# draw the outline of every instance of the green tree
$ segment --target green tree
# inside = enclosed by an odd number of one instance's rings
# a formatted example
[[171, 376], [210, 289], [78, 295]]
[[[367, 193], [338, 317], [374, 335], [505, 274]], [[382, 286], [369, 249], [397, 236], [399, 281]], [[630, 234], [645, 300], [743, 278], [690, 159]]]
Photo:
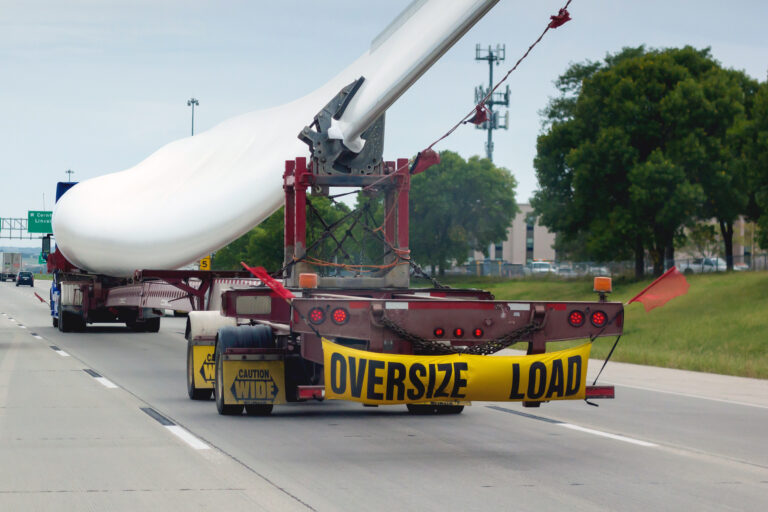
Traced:
[[412, 254], [415, 260], [439, 270], [441, 275], [453, 260], [460, 264], [466, 261], [471, 250], [487, 251], [487, 247], [491, 242], [505, 240], [506, 232], [518, 210], [515, 198], [516, 181], [508, 170], [494, 166], [490, 160], [475, 156], [466, 161], [457, 154], [449, 151], [440, 152], [441, 163], [412, 178], [410, 197], [410, 238]]
[[748, 205], [746, 215], [757, 223], [757, 232], [756, 236], [759, 244], [762, 248], [768, 248], [768, 81], [760, 84], [756, 87], [752, 102], [748, 106], [746, 116], [742, 117], [729, 133], [729, 137], [737, 157], [736, 161], [741, 164], [740, 169], [746, 183], [746, 188], [749, 193]]
[[726, 238], [736, 217], [745, 207], [745, 196], [727, 145], [727, 130], [744, 112], [744, 75], [721, 69], [708, 51], [690, 48], [647, 51], [643, 46], [608, 55], [603, 63], [573, 64], [556, 82], [562, 96], [552, 100], [543, 113], [544, 131], [537, 141], [537, 155], [534, 162], [540, 187], [531, 202], [544, 224], [557, 233], [563, 247], [580, 240], [591, 258], [602, 260], [634, 256], [636, 276], [643, 276], [645, 251], [652, 255], [655, 273], [662, 271], [664, 259], [674, 259], [674, 240], [695, 217], [719, 219]]

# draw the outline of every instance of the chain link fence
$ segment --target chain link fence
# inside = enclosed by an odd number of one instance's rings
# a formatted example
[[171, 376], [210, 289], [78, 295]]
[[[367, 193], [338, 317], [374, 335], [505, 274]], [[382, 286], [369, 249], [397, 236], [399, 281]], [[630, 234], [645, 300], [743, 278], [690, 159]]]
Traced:
[[[471, 261], [463, 265], [452, 268], [446, 273], [453, 275], [495, 276], [499, 277], [518, 278], [529, 276], [555, 276], [565, 279], [586, 276], [622, 276], [633, 277], [635, 273], [635, 261], [604, 262], [534, 261], [526, 265], [510, 263], [502, 260], [485, 259]], [[727, 270], [727, 263], [724, 257], [679, 258], [665, 261], [664, 271], [675, 265], [679, 271], [685, 274], [723, 272]], [[768, 254], [733, 256], [733, 269], [738, 272], [747, 271], [768, 271]], [[645, 275], [653, 275], [653, 262], [647, 259], [644, 264]]]

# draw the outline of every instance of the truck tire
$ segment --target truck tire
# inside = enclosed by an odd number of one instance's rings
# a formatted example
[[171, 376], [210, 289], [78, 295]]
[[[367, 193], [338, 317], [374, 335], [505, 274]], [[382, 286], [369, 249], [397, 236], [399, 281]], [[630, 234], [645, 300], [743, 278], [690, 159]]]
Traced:
[[[226, 415], [241, 415], [243, 410], [243, 404], [224, 404], [223, 373], [223, 354], [227, 348], [269, 348], [275, 346], [275, 340], [271, 328], [261, 325], [255, 326], [226, 326], [218, 329], [215, 352], [215, 371], [214, 396], [219, 414]], [[248, 406], [249, 414], [260, 415], [266, 415], [272, 412], [272, 404], [253, 404]]]
[[217, 410], [220, 415], [241, 415], [243, 410], [243, 404], [224, 404], [223, 377], [223, 355], [229, 341], [230, 341], [226, 335], [217, 339], [215, 354], [215, 367], [214, 390], [214, 394]]
[[58, 306], [58, 328], [60, 332], [71, 332], [69, 326], [65, 317], [69, 315], [63, 310], [60, 300]]
[[132, 320], [126, 321], [126, 326], [134, 332], [151, 332], [155, 333], [159, 331], [160, 325], [160, 317], [154, 317], [143, 320]]
[[54, 318], [56, 317], [52, 318], [52, 325], [54, 328], [58, 328], [58, 324], [59, 324], [58, 318]]
[[73, 313], [69, 316], [68, 320], [70, 324], [70, 332], [84, 332], [86, 329], [86, 321], [82, 314]]
[[406, 404], [408, 410], [411, 414], [418, 415], [432, 415], [459, 414], [463, 411], [464, 407], [463, 405], [442, 405], [420, 404]]
[[191, 340], [188, 340], [187, 355], [187, 386], [189, 398], [193, 400], [210, 400], [213, 390], [206, 388], [202, 389], [195, 387], [194, 380], [194, 372], [195, 370], [193, 362], [193, 345]]
[[161, 317], [153, 317], [151, 318], [145, 319], [144, 324], [144, 331], [146, 332], [155, 333], [159, 332]]

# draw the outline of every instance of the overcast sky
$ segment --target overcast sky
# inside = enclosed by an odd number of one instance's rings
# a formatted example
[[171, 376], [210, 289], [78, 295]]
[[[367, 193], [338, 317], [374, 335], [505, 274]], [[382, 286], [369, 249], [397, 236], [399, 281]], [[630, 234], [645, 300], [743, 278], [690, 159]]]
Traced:
[[[195, 113], [196, 133], [236, 115], [285, 103], [319, 87], [367, 49], [372, 39], [410, 2], [406, 0], [244, 1], [0, 0], [0, 217], [26, 217], [27, 209], [51, 209], [56, 181], [66, 181], [66, 169], [74, 170], [73, 180], [82, 180], [131, 167], [165, 144], [189, 135], [191, 113], [185, 102], [193, 96], [200, 101]], [[569, 9], [573, 20], [549, 34], [511, 78], [510, 130], [495, 132], [494, 163], [510, 170], [518, 181], [517, 202], [527, 202], [537, 185], [532, 165], [540, 122], [538, 113], [556, 92], [552, 83], [572, 62], [601, 59], [625, 46], [674, 47], [688, 45], [707, 47], [724, 66], [743, 70], [763, 82], [768, 68], [768, 41], [764, 24], [768, 17], [768, 1], [575, 0]], [[493, 70], [498, 79], [511, 67], [565, 0], [502, 1], [388, 111], [385, 158], [410, 157], [439, 136], [473, 106], [475, 86], [488, 83], [488, 63], [475, 61], [475, 44], [506, 44], [507, 60]], [[485, 132], [465, 125], [437, 147], [459, 152], [463, 157], [484, 153]], [[0, 239], [0, 245], [20, 245], [13, 241]]]

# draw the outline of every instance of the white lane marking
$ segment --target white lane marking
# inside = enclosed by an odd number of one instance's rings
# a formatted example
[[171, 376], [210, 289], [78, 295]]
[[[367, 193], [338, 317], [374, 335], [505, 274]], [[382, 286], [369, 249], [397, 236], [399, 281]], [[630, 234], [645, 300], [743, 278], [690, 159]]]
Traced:
[[194, 449], [199, 450], [209, 449], [210, 446], [198, 438], [182, 427], [178, 425], [166, 425], [165, 428], [178, 437]]
[[567, 428], [599, 436], [605, 437], [646, 447], [657, 447], [658, 445], [648, 442], [619, 435], [582, 427], [578, 425], [567, 423], [557, 423], [557, 425]]
[[42, 340], [43, 338], [41, 336], [37, 335], [33, 335], [34, 338]]
[[58, 354], [63, 357], [70, 357], [70, 355], [66, 352], [60, 349], [54, 349], [54, 351]]
[[26, 326], [22, 325], [19, 324], [18, 327], [24, 329], [26, 329]]
[[625, 387], [627, 388], [673, 395], [689, 398], [693, 398], [719, 402], [735, 405], [745, 406], [764, 409], [768, 409], [768, 406], [764, 405], [745, 402], [725, 399], [718, 398], [686, 393], [664, 390], [656, 389], [648, 387], [638, 386], [632, 385], [616, 384], [616, 386]]
[[118, 386], [109, 380], [103, 377], [95, 377], [96, 382], [97, 381], [104, 386], [111, 389], [113, 388], [117, 388]]

